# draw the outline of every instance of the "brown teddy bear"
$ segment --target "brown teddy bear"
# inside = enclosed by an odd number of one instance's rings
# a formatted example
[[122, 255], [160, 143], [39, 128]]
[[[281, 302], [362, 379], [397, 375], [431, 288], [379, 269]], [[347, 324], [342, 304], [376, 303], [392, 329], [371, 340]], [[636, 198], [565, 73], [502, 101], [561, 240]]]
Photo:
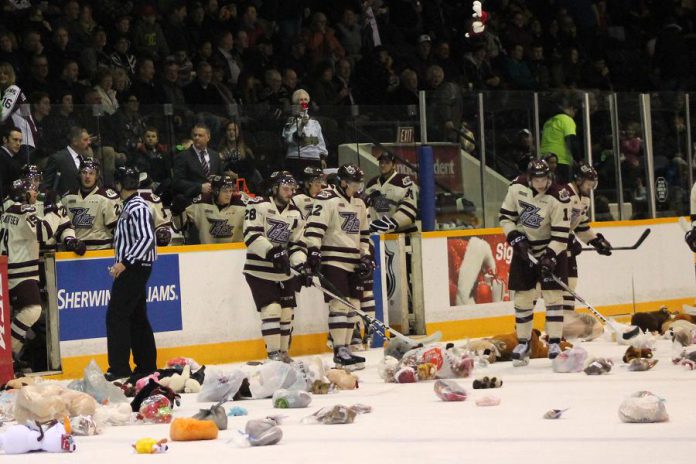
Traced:
[[[510, 334], [498, 335], [491, 338], [493, 343], [500, 342], [496, 345], [500, 347], [501, 355], [499, 359], [501, 361], [510, 361], [511, 359], [512, 351], [518, 343], [518, 339], [516, 333], [508, 333]], [[538, 329], [533, 329], [530, 341], [531, 349], [530, 358], [535, 359], [548, 357], [548, 344], [541, 339], [541, 333]], [[562, 340], [560, 344], [562, 351], [573, 347], [572, 343]]]

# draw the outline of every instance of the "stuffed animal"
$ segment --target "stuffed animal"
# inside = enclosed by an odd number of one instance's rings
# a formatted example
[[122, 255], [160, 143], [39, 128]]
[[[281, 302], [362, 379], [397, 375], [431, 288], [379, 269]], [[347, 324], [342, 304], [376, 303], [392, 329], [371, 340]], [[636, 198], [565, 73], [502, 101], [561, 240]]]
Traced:
[[198, 413], [191, 417], [198, 420], [211, 420], [215, 423], [219, 430], [226, 430], [228, 424], [227, 415], [223, 406], [222, 405], [223, 402], [219, 402], [208, 409], [200, 409]]
[[52, 421], [44, 427], [38, 424], [34, 426], [16, 425], [9, 427], [6, 432], [0, 435], [0, 448], [4, 450], [5, 454], [22, 454], [34, 451], [44, 451], [52, 453], [73, 452], [76, 448], [71, 432], [69, 420], [66, 418], [63, 422], [57, 421]]
[[341, 390], [350, 390], [358, 388], [358, 377], [353, 374], [346, 371], [342, 369], [330, 369], [326, 374], [326, 376], [332, 384], [334, 384]]
[[171, 390], [170, 388], [160, 384], [152, 379], [148, 379], [148, 383], [138, 392], [131, 402], [131, 407], [133, 412], [138, 412], [143, 401], [147, 398], [154, 395], [162, 395], [170, 401], [172, 407], [180, 405], [180, 395]]
[[[511, 334], [497, 335], [491, 338], [491, 340], [500, 342], [499, 346], [504, 347], [501, 351], [500, 361], [510, 361], [511, 359], [512, 351], [518, 343], [518, 341], [516, 333], [509, 333]], [[533, 329], [530, 341], [531, 347], [530, 359], [547, 358], [548, 356], [548, 346], [541, 338], [541, 333], [538, 329]], [[573, 347], [572, 343], [562, 340], [560, 344], [561, 350], [563, 351]]]
[[640, 328], [642, 332], [647, 331], [653, 333], [663, 333], [662, 328], [664, 323], [671, 319], [673, 315], [666, 306], [662, 306], [658, 311], [635, 313], [631, 319], [631, 324]]
[[477, 36], [481, 34], [485, 31], [485, 27], [489, 19], [489, 13], [483, 10], [482, 3], [481, 1], [474, 1], [472, 6], [473, 10], [472, 18], [473, 19], [470, 31], [464, 35], [468, 38]]
[[21, 378], [16, 378], [8, 381], [3, 388], [8, 390], [11, 389], [20, 389], [25, 386], [30, 385], [34, 385], [36, 382], [34, 377], [19, 377]]
[[652, 349], [648, 348], [637, 348], [633, 346], [629, 346], [626, 351], [622, 359], [624, 363], [630, 363], [632, 359], [637, 359], [642, 358], [649, 359], [653, 357]]
[[191, 418], [177, 418], [170, 424], [170, 438], [174, 441], [212, 440], [218, 438], [218, 426], [211, 420], [199, 420]]
[[143, 438], [135, 442], [132, 446], [137, 454], [158, 454], [166, 452], [168, 449], [167, 443], [167, 439], [156, 440], [151, 438]]
[[14, 411], [15, 420], [19, 423], [36, 422], [43, 423], [68, 417], [81, 415], [90, 416], [94, 414], [98, 405], [96, 400], [91, 396], [85, 393], [68, 389], [52, 382], [46, 382], [39, 384], [25, 386], [18, 391]]
[[174, 374], [169, 377], [165, 377], [159, 380], [160, 385], [168, 387], [176, 393], [186, 392], [187, 393], [198, 393], [202, 386], [195, 380], [191, 378], [191, 365], [185, 365], [181, 374]]

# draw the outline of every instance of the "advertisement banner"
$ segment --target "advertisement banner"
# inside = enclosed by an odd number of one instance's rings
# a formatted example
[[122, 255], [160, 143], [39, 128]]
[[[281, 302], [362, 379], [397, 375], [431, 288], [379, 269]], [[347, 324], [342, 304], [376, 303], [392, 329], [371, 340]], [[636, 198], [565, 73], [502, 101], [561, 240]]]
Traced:
[[[106, 314], [113, 280], [106, 269], [114, 263], [113, 257], [94, 259], [56, 261], [57, 298], [60, 320], [60, 340], [64, 341], [106, 337]], [[148, 282], [147, 297], [148, 316], [154, 332], [182, 330], [181, 300], [179, 274], [179, 256], [175, 254], [159, 255], [153, 266], [153, 271]]]
[[7, 256], [0, 256], [0, 385], [4, 385], [8, 381], [14, 378], [13, 370], [11, 344], [11, 320], [9, 300], [8, 279], [8, 260]]
[[[434, 165], [435, 178], [437, 182], [454, 192], [463, 192], [460, 153], [460, 146], [453, 144], [451, 145], [432, 145]], [[417, 147], [414, 145], [393, 145], [388, 147], [391, 152], [418, 168]], [[418, 174], [414, 171], [402, 163], [397, 163], [397, 169], [400, 173], [410, 175], [418, 184]], [[373, 146], [372, 153], [376, 158], [384, 151], [381, 147]]]
[[450, 237], [447, 244], [449, 279], [449, 294], [450, 306], [458, 306], [491, 303], [511, 300], [508, 288], [508, 276], [513, 249], [501, 234], [468, 237]]

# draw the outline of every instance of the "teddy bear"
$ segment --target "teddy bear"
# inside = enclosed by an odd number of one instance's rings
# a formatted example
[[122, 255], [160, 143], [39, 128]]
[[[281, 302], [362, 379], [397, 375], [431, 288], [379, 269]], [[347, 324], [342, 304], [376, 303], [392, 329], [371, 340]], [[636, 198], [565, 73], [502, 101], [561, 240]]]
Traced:
[[191, 377], [191, 365], [186, 363], [181, 374], [176, 373], [171, 376], [159, 379], [159, 384], [168, 387], [176, 393], [197, 393], [200, 391], [201, 387], [200, 383], [192, 378]]
[[466, 37], [469, 38], [477, 36], [481, 34], [485, 31], [485, 27], [489, 19], [489, 13], [483, 10], [482, 1], [474, 1], [472, 6], [473, 12], [472, 16], [473, 20], [472, 22], [470, 31], [465, 34]]
[[[512, 351], [518, 343], [518, 341], [516, 333], [508, 333], [510, 334], [497, 335], [491, 338], [491, 340], [499, 342], [498, 346], [501, 347], [501, 352], [500, 361], [510, 361], [511, 359]], [[533, 359], [544, 358], [548, 357], [548, 346], [541, 338], [541, 332], [537, 329], [533, 329], [530, 341], [531, 349], [530, 358]], [[561, 350], [565, 350], [573, 347], [572, 343], [562, 340], [560, 344]]]
[[662, 306], [659, 310], [648, 312], [641, 312], [633, 314], [631, 318], [631, 324], [640, 328], [642, 332], [647, 331], [653, 333], [663, 333], [663, 325], [668, 321], [672, 319], [673, 315], [666, 306]]
[[93, 397], [85, 393], [67, 389], [54, 383], [47, 382], [40, 384], [26, 386], [19, 390], [16, 400], [14, 414], [18, 423], [23, 423], [36, 421], [43, 423], [65, 417], [80, 416], [90, 416], [94, 414], [98, 405]]

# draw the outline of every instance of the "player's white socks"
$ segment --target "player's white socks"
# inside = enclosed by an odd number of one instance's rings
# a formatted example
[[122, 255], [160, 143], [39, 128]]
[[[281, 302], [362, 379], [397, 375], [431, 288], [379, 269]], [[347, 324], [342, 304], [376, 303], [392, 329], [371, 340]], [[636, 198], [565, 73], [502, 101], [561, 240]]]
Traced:
[[525, 340], [530, 340], [532, 332], [533, 316], [533, 308], [520, 308], [515, 305], [515, 312], [516, 332], [517, 336], [520, 341]]
[[546, 311], [546, 328], [550, 343], [559, 343], [563, 332], [564, 310], [564, 306], [560, 305], [554, 305], [552, 306], [547, 306]]
[[267, 353], [272, 353], [280, 350], [281, 342], [281, 318], [282, 310], [279, 304], [274, 303], [262, 308], [260, 312], [261, 318], [261, 331], [266, 347]]
[[563, 310], [564, 316], [570, 314], [574, 312], [575, 304], [575, 300], [573, 296], [566, 292], [564, 292], [563, 297]]
[[[353, 330], [359, 318], [357, 314], [354, 310], [347, 308], [346, 319], [348, 326], [344, 336], [344, 345], [350, 346], [352, 341], [353, 335]], [[354, 306], [359, 307], [360, 301], [356, 299], [349, 299], [349, 302], [353, 304]]]
[[26, 332], [37, 322], [41, 315], [41, 305], [31, 305], [23, 308], [17, 313], [12, 321], [11, 328], [11, 341], [12, 351], [16, 354], [20, 352], [26, 340]]
[[338, 346], [344, 346], [347, 335], [352, 333], [352, 324], [348, 323], [347, 313], [348, 315], [347, 309], [343, 304], [333, 299], [329, 304], [329, 314], [328, 321], [329, 331], [333, 340], [335, 350]]
[[289, 350], [290, 339], [292, 334], [294, 314], [293, 308], [282, 308], [280, 320], [280, 350], [286, 352]]

